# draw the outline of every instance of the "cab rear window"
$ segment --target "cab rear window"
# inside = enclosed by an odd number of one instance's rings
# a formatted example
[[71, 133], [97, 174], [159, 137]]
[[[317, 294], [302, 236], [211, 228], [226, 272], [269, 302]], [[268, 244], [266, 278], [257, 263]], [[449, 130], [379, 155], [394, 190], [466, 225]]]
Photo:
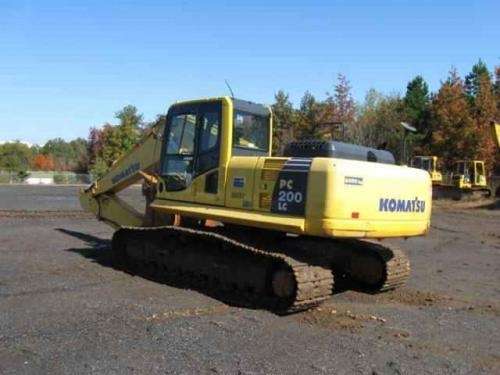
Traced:
[[267, 152], [269, 148], [269, 134], [268, 117], [236, 110], [234, 117], [233, 147], [243, 149]]

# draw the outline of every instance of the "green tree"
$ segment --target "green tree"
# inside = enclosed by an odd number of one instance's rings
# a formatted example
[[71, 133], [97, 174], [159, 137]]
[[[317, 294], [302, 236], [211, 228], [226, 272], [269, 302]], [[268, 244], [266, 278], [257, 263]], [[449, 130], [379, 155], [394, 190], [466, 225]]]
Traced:
[[132, 105], [128, 105], [116, 113], [115, 116], [121, 122], [118, 126], [118, 133], [117, 135], [120, 139], [121, 144], [123, 148], [124, 152], [128, 152], [139, 140], [141, 135], [141, 127], [143, 124], [143, 115], [138, 113], [138, 109]]
[[109, 169], [108, 165], [101, 157], [97, 157], [93, 164], [91, 166], [89, 170], [90, 173], [93, 179], [96, 180], [101, 178], [106, 174]]
[[369, 89], [364, 102], [359, 109], [357, 119], [348, 129], [349, 140], [354, 143], [376, 148], [383, 148], [392, 152], [397, 160], [401, 160], [402, 143], [403, 133], [400, 123], [404, 118], [404, 102], [399, 96], [395, 95], [385, 96], [373, 89]]
[[418, 75], [408, 83], [405, 97], [404, 98], [405, 111], [407, 116], [407, 120], [413, 125], [422, 133], [426, 133], [428, 130], [428, 113], [430, 101], [428, 86], [423, 77]]
[[29, 168], [33, 156], [30, 147], [18, 141], [6, 143], [0, 145], [0, 170], [4, 170], [24, 175]]
[[272, 106], [273, 116], [273, 154], [282, 155], [285, 147], [294, 137], [294, 131], [296, 116], [293, 106], [289, 99], [289, 95], [280, 89], [275, 95], [275, 102]]
[[86, 173], [88, 170], [89, 163], [88, 148], [88, 144], [86, 139], [80, 137], [68, 142], [72, 150], [73, 157], [71, 161], [72, 165], [71, 164], [71, 169], [76, 172], [82, 173]]
[[485, 64], [480, 58], [477, 63], [473, 65], [472, 70], [465, 78], [464, 88], [468, 98], [471, 103], [472, 104], [479, 90], [481, 78], [487, 76], [491, 80], [490, 72]]
[[317, 139], [322, 137], [321, 117], [322, 111], [321, 105], [309, 91], [306, 91], [301, 100], [299, 109], [297, 112], [297, 124], [295, 137], [298, 139]]
[[140, 114], [135, 106], [127, 105], [121, 110], [115, 113], [115, 117], [120, 121], [119, 125], [114, 126], [107, 123], [101, 129], [91, 128], [87, 147], [88, 151], [88, 157], [90, 168], [92, 174], [101, 176], [111, 167], [112, 163], [130, 151], [139, 140], [143, 132], [141, 127], [143, 123], [143, 116]]
[[74, 158], [73, 150], [69, 144], [64, 139], [60, 138], [56, 138], [48, 141], [45, 144], [41, 149], [41, 153], [45, 155], [49, 155], [53, 158], [56, 171], [57, 170], [70, 170], [70, 163]]
[[429, 149], [428, 145], [431, 138], [430, 119], [430, 99], [428, 86], [422, 76], [418, 75], [407, 84], [407, 88], [404, 100], [404, 109], [406, 122], [408, 122], [417, 129], [418, 133], [414, 134], [412, 133], [408, 135], [407, 144], [413, 155], [415, 153], [425, 154], [429, 153]]

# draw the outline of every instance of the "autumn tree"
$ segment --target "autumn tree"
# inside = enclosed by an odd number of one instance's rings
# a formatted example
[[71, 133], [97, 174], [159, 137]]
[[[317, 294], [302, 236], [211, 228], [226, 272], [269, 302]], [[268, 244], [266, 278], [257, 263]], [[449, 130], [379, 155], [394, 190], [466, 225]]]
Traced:
[[333, 140], [338, 140], [343, 139], [345, 133], [344, 131], [348, 126], [353, 124], [356, 114], [356, 105], [351, 93], [351, 87], [349, 82], [345, 76], [339, 73], [337, 76], [337, 81], [334, 87], [333, 93], [328, 92], [326, 93], [327, 97], [323, 102], [318, 103], [320, 108], [319, 121], [323, 128], [322, 132], [329, 138]]
[[53, 162], [53, 169], [56, 170], [82, 172], [86, 172], [88, 166], [87, 141], [82, 138], [78, 138], [69, 142], [68, 142], [61, 138], [55, 138], [48, 141], [40, 148], [39, 152], [44, 155], [51, 158]]
[[467, 95], [463, 83], [456, 70], [452, 69], [447, 80], [443, 82], [438, 92], [433, 99], [431, 106], [431, 119], [432, 135], [430, 148], [433, 153], [442, 157], [445, 164], [449, 169], [454, 160], [466, 158], [474, 158], [478, 151], [479, 142], [474, 130], [474, 122], [471, 116]]
[[272, 106], [273, 118], [273, 153], [275, 154], [282, 155], [285, 147], [288, 143], [294, 139], [294, 131], [296, 116], [293, 106], [289, 99], [289, 95], [280, 89], [275, 95], [275, 101]]
[[33, 167], [35, 170], [48, 171], [53, 171], [54, 169], [54, 161], [51, 155], [47, 155], [40, 153], [34, 157], [33, 162]]
[[496, 150], [496, 146], [491, 136], [490, 122], [494, 119], [497, 110], [493, 87], [489, 74], [483, 73], [478, 78], [478, 86], [474, 91], [474, 95], [472, 98], [472, 104], [471, 108], [474, 121], [475, 132], [479, 143], [479, 145], [476, 156], [479, 159], [485, 161], [487, 171], [491, 171], [494, 165]]
[[500, 66], [495, 67], [495, 79], [494, 90], [496, 101], [497, 112], [496, 113], [496, 121], [500, 123]]

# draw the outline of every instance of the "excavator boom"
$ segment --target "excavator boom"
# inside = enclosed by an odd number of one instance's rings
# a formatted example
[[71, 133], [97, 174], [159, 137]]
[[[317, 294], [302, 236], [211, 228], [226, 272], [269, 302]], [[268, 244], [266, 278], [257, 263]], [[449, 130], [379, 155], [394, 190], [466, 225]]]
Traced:
[[155, 183], [154, 174], [158, 167], [160, 159], [161, 141], [163, 130], [160, 126], [156, 126], [149, 130], [140, 142], [128, 153], [114, 163], [109, 172], [99, 179], [86, 189], [82, 189], [79, 197], [81, 205], [85, 210], [93, 213], [100, 219], [117, 229], [123, 226], [143, 226], [145, 218], [143, 213], [138, 212], [131, 206], [117, 196], [117, 193], [144, 179], [151, 184]]

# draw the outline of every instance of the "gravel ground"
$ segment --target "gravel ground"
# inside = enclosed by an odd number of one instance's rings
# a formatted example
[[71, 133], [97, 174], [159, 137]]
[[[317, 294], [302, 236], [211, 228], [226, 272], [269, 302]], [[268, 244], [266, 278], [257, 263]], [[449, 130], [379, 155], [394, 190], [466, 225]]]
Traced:
[[[235, 307], [201, 293], [154, 282], [116, 270], [110, 266], [108, 248], [112, 230], [79, 210], [75, 187], [0, 186], [0, 374], [39, 373], [109, 373], [312, 374], [421, 374], [426, 373], [455, 374], [500, 373], [500, 211], [468, 205], [439, 204], [434, 211], [432, 232], [426, 237], [397, 241], [409, 254], [413, 271], [408, 286], [398, 291], [377, 295], [367, 295], [350, 291], [335, 295], [327, 303], [314, 310], [284, 317], [265, 311]], [[138, 188], [125, 196], [139, 207], [141, 203]]]

